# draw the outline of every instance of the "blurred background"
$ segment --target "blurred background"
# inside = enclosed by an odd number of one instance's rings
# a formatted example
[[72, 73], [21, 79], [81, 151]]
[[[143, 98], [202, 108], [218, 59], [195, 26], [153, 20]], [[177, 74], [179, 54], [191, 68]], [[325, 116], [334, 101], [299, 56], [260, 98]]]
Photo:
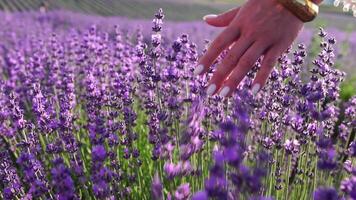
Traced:
[[[34, 11], [42, 9], [53, 10], [67, 10], [89, 14], [94, 14], [104, 16], [126, 16], [132, 18], [152, 18], [152, 13], [156, 12], [157, 8], [163, 8], [166, 14], [166, 18], [169, 20], [178, 21], [185, 21], [198, 20], [206, 14], [213, 13], [218, 13], [234, 7], [234, 6], [243, 4], [246, 0], [0, 0], [0, 10], [11, 12], [18, 11]], [[352, 22], [351, 13], [342, 12], [342, 8], [337, 8], [333, 6], [333, 0], [325, 0], [320, 9], [324, 20], [318, 19], [316, 23], [331, 23], [342, 28], [350, 28], [350, 26], [355, 26], [355, 21]], [[337, 23], [342, 19], [348, 19], [346, 23]]]
[[[204, 44], [204, 39], [212, 39], [221, 30], [209, 27], [202, 22], [202, 16], [209, 14], [216, 14], [242, 4], [246, 1], [244, 0], [0, 0], [0, 9], [3, 17], [21, 17], [26, 18], [30, 15], [23, 15], [20, 13], [40, 13], [43, 15], [47, 14], [49, 18], [56, 18], [54, 26], [89, 26], [94, 23], [103, 26], [117, 24], [124, 28], [132, 29], [133, 26], [145, 30], [151, 26], [151, 19], [158, 8], [163, 8], [165, 15], [165, 36], [171, 39], [178, 37], [181, 33], [188, 33], [193, 41], [200, 45]], [[342, 91], [343, 95], [349, 96], [356, 93], [356, 18], [352, 16], [352, 12], [344, 12], [341, 6], [337, 7], [333, 6], [333, 0], [325, 0], [320, 9], [320, 14], [318, 18], [311, 23], [307, 23], [304, 30], [298, 39], [298, 43], [302, 42], [308, 46], [309, 52], [309, 56], [317, 56], [318, 41], [316, 35], [318, 31], [318, 27], [324, 27], [329, 33], [329, 35], [336, 38], [337, 42], [335, 54], [336, 58], [335, 66], [348, 74]], [[150, 31], [143, 31], [144, 34], [150, 34]], [[93, 18], [88, 18], [89, 14]]]

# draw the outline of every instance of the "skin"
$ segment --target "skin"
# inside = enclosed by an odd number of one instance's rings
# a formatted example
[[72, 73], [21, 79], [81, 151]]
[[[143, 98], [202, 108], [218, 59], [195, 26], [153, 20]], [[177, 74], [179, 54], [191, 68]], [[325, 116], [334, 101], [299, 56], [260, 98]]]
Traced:
[[[291, 45], [302, 29], [304, 23], [275, 0], [249, 0], [241, 7], [235, 8], [219, 15], [209, 15], [203, 18], [208, 24], [217, 27], [225, 27], [223, 31], [214, 39], [207, 51], [199, 60], [195, 73], [201, 75], [207, 72], [213, 63], [224, 50], [228, 50], [228, 53], [218, 66], [208, 84], [208, 92], [212, 95], [220, 92], [220, 95], [226, 97], [230, 96], [258, 59], [263, 56], [261, 66], [252, 85], [253, 90], [258, 90], [265, 85], [267, 79], [273, 68], [278, 57]], [[315, 0], [314, 2], [319, 4], [322, 0]]]

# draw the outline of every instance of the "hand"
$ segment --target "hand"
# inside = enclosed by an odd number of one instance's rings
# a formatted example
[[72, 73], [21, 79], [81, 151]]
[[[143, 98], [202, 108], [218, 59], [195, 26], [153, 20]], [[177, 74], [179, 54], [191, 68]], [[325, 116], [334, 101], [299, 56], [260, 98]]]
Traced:
[[218, 27], [226, 27], [214, 40], [209, 47], [206, 53], [199, 59], [198, 64], [194, 71], [194, 74], [202, 74], [208, 71], [210, 67], [224, 49], [228, 49], [228, 53], [217, 68], [208, 84], [207, 91], [207, 95], [212, 95], [220, 91], [219, 96], [226, 97], [231, 95], [245, 76], [250, 70], [256, 61], [263, 55], [263, 58], [261, 66], [252, 85], [252, 92], [257, 93], [260, 88], [264, 86], [270, 73], [271, 72], [278, 57], [290, 46], [297, 36], [303, 26], [303, 22], [300, 20], [275, 0], [250, 0], [240, 8], [236, 8], [220, 15], [208, 15], [203, 18], [208, 24]]

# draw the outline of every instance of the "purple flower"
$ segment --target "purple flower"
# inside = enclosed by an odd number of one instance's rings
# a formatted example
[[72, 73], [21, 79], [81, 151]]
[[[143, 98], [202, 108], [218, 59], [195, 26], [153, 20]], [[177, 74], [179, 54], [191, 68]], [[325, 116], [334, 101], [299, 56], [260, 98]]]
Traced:
[[17, 160], [17, 162], [21, 167], [23, 172], [24, 180], [25, 180], [32, 183], [30, 188], [29, 193], [32, 196], [36, 198], [41, 196], [47, 192], [48, 192], [47, 185], [46, 187], [47, 182], [45, 181], [45, 177], [43, 176], [44, 172], [44, 170], [40, 162], [31, 154], [25, 153], [23, 152]]
[[356, 175], [353, 175], [352, 177], [344, 179], [341, 183], [340, 189], [344, 192], [352, 199], [356, 199]]
[[94, 195], [98, 198], [104, 198], [108, 196], [109, 194], [109, 185], [104, 181], [98, 181], [93, 184], [93, 189]]
[[52, 186], [53, 186], [56, 193], [56, 198], [61, 199], [77, 199], [75, 192], [74, 182], [72, 178], [71, 177], [69, 169], [66, 167], [61, 158], [58, 158], [53, 161], [54, 166], [51, 171], [52, 181]]
[[178, 200], [187, 200], [189, 198], [190, 194], [190, 187], [188, 183], [187, 184], [183, 184], [178, 187], [174, 194], [174, 198]]
[[180, 169], [179, 170], [175, 164], [170, 162], [166, 162], [164, 165], [164, 170], [168, 177], [172, 178], [176, 176], [178, 174]]
[[338, 128], [339, 132], [339, 136], [342, 141], [345, 142], [347, 141], [350, 131], [348, 127], [346, 127], [348, 126], [344, 124], [340, 124]]
[[163, 199], [163, 193], [162, 195], [163, 186], [161, 182], [157, 173], [156, 173], [153, 179], [151, 186], [151, 193], [152, 199], [156, 199], [158, 200]]
[[319, 159], [317, 165], [319, 169], [324, 170], [332, 170], [336, 168], [337, 167], [337, 163], [335, 159], [336, 155], [336, 153], [334, 149], [330, 149], [326, 150], [321, 150], [321, 152], [319, 154]]
[[283, 147], [284, 145], [284, 147], [287, 152], [288, 153], [295, 154], [299, 153], [300, 148], [300, 144], [298, 140], [295, 139], [291, 140], [287, 139], [284, 144]]
[[313, 196], [314, 200], [339, 200], [339, 197], [337, 191], [333, 188], [321, 187], [317, 189], [316, 189]]
[[206, 192], [204, 191], [199, 191], [192, 196], [192, 200], [208, 200], [208, 196]]
[[205, 181], [205, 189], [209, 197], [214, 198], [214, 197], [220, 199], [226, 199], [227, 197], [226, 187], [227, 183], [224, 177], [213, 175], [212, 175], [206, 180]]
[[13, 164], [11, 158], [10, 154], [11, 155], [9, 150], [1, 150], [4, 149], [4, 145], [5, 143], [1, 137], [0, 138], [0, 163], [1, 161], [0, 170], [0, 177], [2, 181], [3, 187], [4, 187], [2, 192], [3, 192], [4, 197], [3, 198], [7, 200], [13, 199], [23, 188], [20, 177], [17, 173], [17, 170]]
[[346, 160], [343, 165], [343, 169], [344, 168], [346, 172], [351, 173], [352, 171], [352, 164], [351, 160]]
[[97, 162], [101, 162], [105, 160], [106, 158], [106, 152], [105, 147], [101, 145], [97, 145], [92, 148], [92, 159]]
[[356, 142], [355, 141], [353, 142], [349, 145], [349, 149], [348, 149], [350, 156], [355, 157], [356, 157]]

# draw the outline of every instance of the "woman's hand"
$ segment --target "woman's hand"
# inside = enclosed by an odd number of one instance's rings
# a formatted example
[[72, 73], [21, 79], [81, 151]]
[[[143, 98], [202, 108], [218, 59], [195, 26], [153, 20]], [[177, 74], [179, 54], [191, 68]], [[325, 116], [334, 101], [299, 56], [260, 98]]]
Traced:
[[208, 24], [218, 27], [226, 27], [215, 39], [211, 44], [205, 54], [199, 59], [198, 64], [194, 71], [195, 74], [203, 74], [207, 71], [223, 50], [228, 49], [228, 53], [223, 60], [218, 66], [211, 79], [208, 84], [207, 91], [207, 95], [213, 95], [219, 91], [219, 95], [225, 97], [230, 96], [258, 59], [263, 55], [262, 64], [252, 85], [252, 92], [257, 93], [260, 88], [264, 86], [271, 71], [278, 57], [290, 46], [297, 36], [303, 26], [303, 22], [300, 20], [275, 0], [250, 0], [241, 7], [234, 9], [219, 15], [208, 15], [203, 18]]

